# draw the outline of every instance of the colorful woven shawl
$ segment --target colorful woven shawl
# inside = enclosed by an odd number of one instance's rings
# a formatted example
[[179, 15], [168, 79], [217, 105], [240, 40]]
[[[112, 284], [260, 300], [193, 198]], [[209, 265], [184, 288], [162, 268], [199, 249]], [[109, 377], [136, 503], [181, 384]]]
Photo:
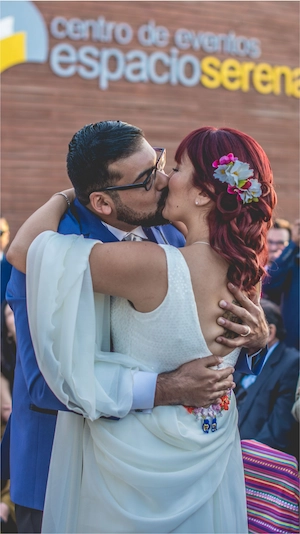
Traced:
[[248, 521], [249, 533], [299, 533], [299, 476], [296, 458], [254, 440], [241, 440], [245, 475]]

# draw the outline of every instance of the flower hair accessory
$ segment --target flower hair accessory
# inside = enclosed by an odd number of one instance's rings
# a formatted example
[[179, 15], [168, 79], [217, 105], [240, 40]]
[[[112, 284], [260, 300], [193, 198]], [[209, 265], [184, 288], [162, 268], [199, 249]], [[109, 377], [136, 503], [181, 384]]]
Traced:
[[235, 194], [238, 200], [244, 204], [248, 204], [252, 202], [257, 202], [262, 193], [261, 185], [257, 179], [251, 178], [255, 172], [250, 168], [249, 164], [239, 161], [238, 158], [233, 155], [233, 153], [228, 154], [223, 156], [219, 160], [215, 160], [212, 164], [212, 167], [216, 169], [213, 174], [214, 177], [224, 183], [228, 183], [227, 190], [228, 194]]

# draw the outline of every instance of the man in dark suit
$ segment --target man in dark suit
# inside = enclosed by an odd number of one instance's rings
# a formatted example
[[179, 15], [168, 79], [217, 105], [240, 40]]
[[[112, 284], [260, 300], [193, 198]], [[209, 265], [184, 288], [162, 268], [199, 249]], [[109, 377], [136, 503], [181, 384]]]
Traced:
[[298, 448], [299, 425], [294, 419], [291, 412], [294, 401], [299, 371], [299, 353], [296, 349], [287, 347], [284, 342], [285, 332], [279, 307], [275, 303], [262, 298], [261, 304], [269, 324], [268, 350], [261, 373], [257, 377], [234, 372], [234, 378], [237, 385], [235, 391], [239, 414], [239, 426], [241, 439], [254, 439], [271, 447], [298, 457], [299, 453]]
[[[61, 221], [58, 231], [64, 234], [78, 234], [105, 242], [115, 242], [128, 238], [131, 232], [135, 238], [149, 239], [158, 243], [169, 243], [178, 247], [183, 246], [184, 238], [176, 228], [163, 219], [161, 213], [167, 193], [168, 178], [163, 169], [164, 149], [152, 149], [139, 128], [117, 121], [108, 121], [86, 126], [75, 134], [70, 144], [67, 160], [68, 174], [75, 188], [76, 198]], [[26, 308], [26, 277], [15, 268], [8, 287], [7, 298], [15, 313], [18, 346], [11, 424], [10, 466], [11, 470], [11, 495], [16, 507], [19, 532], [40, 532], [49, 464], [56, 421], [57, 410], [66, 410], [65, 406], [56, 398], [48, 387], [38, 368], [30, 336]], [[142, 372], [136, 373], [133, 383], [133, 402], [131, 409], [151, 409], [154, 405], [183, 404], [179, 394], [183, 384], [190, 397], [190, 405], [202, 405], [209, 404], [221, 395], [232, 382], [231, 368], [214, 372], [208, 367], [218, 363], [216, 357], [211, 357], [186, 364], [173, 372], [160, 375]], [[237, 314], [242, 313], [244, 325], [234, 325], [226, 320], [225, 326], [244, 336], [224, 342], [230, 346], [246, 346], [255, 350], [265, 344], [263, 316], [259, 308], [244, 300], [242, 304], [251, 311], [237, 307]], [[119, 365], [119, 377], [132, 371]], [[60, 201], [69, 203], [68, 197], [63, 193]], [[13, 243], [10, 259], [14, 265]], [[237, 300], [244, 297], [235, 293]]]
[[[300, 263], [300, 219], [297, 219], [291, 227], [291, 239], [288, 241], [284, 241], [284, 234], [287, 238], [289, 234], [287, 229], [271, 228], [269, 233], [273, 231], [273, 235], [281, 231], [281, 245], [285, 246], [278, 256], [278, 250], [271, 258], [272, 260], [268, 267], [268, 276], [264, 279], [263, 286], [263, 295], [270, 300], [280, 305], [282, 315], [286, 332], [285, 344], [289, 347], [295, 347], [298, 351], [300, 348], [300, 335], [299, 322], [300, 312], [299, 291], [300, 271], [299, 267]], [[280, 237], [277, 237], [277, 242], [280, 242]], [[276, 242], [273, 237], [273, 243]]]

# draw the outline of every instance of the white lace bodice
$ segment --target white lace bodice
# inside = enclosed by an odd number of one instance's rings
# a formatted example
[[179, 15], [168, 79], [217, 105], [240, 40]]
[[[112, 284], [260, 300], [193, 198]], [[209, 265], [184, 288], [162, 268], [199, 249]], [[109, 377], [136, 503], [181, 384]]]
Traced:
[[[170, 371], [191, 360], [211, 355], [204, 338], [198, 318], [197, 308], [192, 287], [189, 268], [181, 252], [171, 245], [160, 245], [165, 250], [168, 269], [168, 291], [164, 300], [158, 308], [148, 313], [137, 312], [127, 300], [119, 298], [113, 298], [111, 312], [111, 325], [114, 350], [129, 355], [142, 363], [140, 369], [153, 371], [158, 373]], [[235, 365], [239, 352], [239, 348], [225, 357], [222, 366]]]

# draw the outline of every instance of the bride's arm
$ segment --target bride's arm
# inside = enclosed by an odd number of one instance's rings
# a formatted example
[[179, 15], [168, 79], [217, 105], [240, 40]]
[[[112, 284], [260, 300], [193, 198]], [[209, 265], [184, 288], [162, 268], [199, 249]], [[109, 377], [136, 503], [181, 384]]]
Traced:
[[48, 202], [47, 202], [29, 217], [21, 227], [10, 245], [6, 255], [9, 262], [21, 272], [26, 272], [26, 261], [28, 249], [34, 239], [42, 232], [48, 230], [57, 231], [60, 220], [68, 208], [69, 204], [74, 200], [75, 196], [74, 189], [68, 189], [51, 197]]
[[[94, 247], [90, 257], [91, 272], [95, 291], [101, 293], [128, 298], [142, 311], [150, 311], [149, 307], [153, 309], [159, 305], [165, 296], [167, 289], [166, 261], [164, 251], [154, 243], [147, 242], [139, 243], [124, 243], [99, 244]], [[26, 272], [27, 253], [31, 244], [38, 235], [47, 230], [56, 232], [61, 218], [69, 206], [64, 195], [72, 202], [75, 193], [71, 190], [62, 191], [63, 195], [57, 193], [45, 204], [29, 217], [19, 230], [8, 250], [7, 259], [12, 265], [22, 272]], [[57, 258], [53, 257], [54, 263]]]
[[89, 259], [94, 290], [96, 292], [116, 296], [123, 297], [131, 301], [138, 311], [144, 312], [148, 312], [153, 310], [160, 305], [166, 295], [168, 286], [167, 277], [167, 269], [166, 256], [164, 250], [156, 244], [149, 241], [145, 242], [129, 242], [107, 243], [96, 244], [91, 251]]

